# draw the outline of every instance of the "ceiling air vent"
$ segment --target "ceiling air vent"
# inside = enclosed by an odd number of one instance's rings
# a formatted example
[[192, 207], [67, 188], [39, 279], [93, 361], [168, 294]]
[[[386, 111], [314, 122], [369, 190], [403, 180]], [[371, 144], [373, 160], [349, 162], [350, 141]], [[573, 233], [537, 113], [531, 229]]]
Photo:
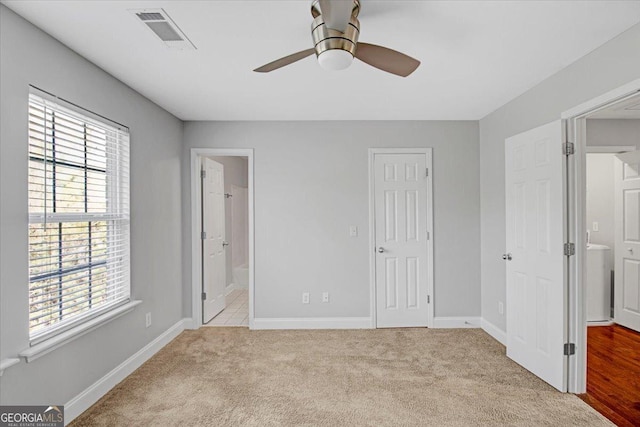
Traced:
[[135, 14], [143, 21], [162, 21], [166, 20], [162, 14], [163, 13], [153, 12], [140, 12]]
[[194, 50], [197, 48], [192, 43], [163, 9], [140, 9], [136, 10], [129, 10], [136, 18], [140, 22], [149, 29], [168, 47], [172, 49], [185, 50]]

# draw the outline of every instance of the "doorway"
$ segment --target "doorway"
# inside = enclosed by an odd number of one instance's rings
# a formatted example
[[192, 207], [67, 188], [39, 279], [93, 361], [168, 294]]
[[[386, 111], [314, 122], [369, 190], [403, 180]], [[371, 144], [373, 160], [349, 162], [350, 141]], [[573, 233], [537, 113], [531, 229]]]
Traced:
[[582, 248], [584, 252], [583, 260], [584, 279], [580, 284], [585, 300], [584, 311], [586, 334], [586, 392], [579, 397], [620, 426], [640, 424], [640, 308], [640, 150], [640, 93], [606, 106], [586, 115], [583, 123], [585, 150], [585, 179], [579, 190], [585, 194], [585, 208], [582, 213], [585, 221], [586, 247]]
[[[624, 105], [625, 115], [636, 114], [640, 107], [640, 79], [578, 106], [562, 114], [561, 119], [507, 139], [506, 144], [505, 180], [506, 186], [507, 250], [503, 257], [507, 263], [507, 319], [507, 354], [517, 362], [560, 390], [578, 393], [585, 393], [587, 365], [586, 280], [587, 227], [585, 209], [586, 189], [585, 185], [587, 118], [614, 105], [620, 108]], [[631, 269], [628, 282], [635, 285], [629, 295], [639, 304], [640, 262], [636, 262], [637, 274]], [[516, 246], [527, 250], [518, 255], [526, 260], [526, 265], [532, 272], [520, 272], [514, 262], [516, 255], [512, 250]], [[553, 163], [554, 178], [540, 180], [533, 173], [538, 168], [548, 168]], [[561, 204], [550, 201], [548, 190], [562, 192]], [[546, 259], [548, 238], [556, 239], [550, 250], [556, 251], [556, 256]], [[627, 199], [634, 203], [633, 196], [637, 196], [636, 205], [640, 208], [640, 190]], [[640, 219], [630, 229], [636, 230], [640, 242]], [[551, 155], [563, 161], [549, 160], [547, 146], [552, 146]], [[632, 177], [634, 168], [627, 168], [628, 178]], [[519, 154], [516, 149], [519, 143], [524, 147]], [[552, 273], [550, 268], [557, 265], [561, 266]], [[551, 227], [556, 227], [556, 232], [549, 233]], [[509, 180], [510, 168], [514, 179]], [[526, 174], [528, 168], [533, 172]]]
[[254, 250], [253, 159], [253, 149], [191, 149], [192, 268], [192, 297], [193, 327], [208, 326], [238, 326], [253, 327], [254, 311]]
[[379, 328], [400, 327], [431, 327], [433, 323], [433, 243], [432, 222], [433, 208], [432, 185], [432, 149], [370, 149], [370, 236], [372, 247], [371, 265], [372, 269], [372, 311], [374, 326]]

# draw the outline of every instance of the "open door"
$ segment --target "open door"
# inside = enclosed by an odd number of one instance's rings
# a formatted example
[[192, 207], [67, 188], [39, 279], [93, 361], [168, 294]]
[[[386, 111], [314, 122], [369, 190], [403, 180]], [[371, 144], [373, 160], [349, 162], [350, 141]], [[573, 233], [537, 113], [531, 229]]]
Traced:
[[640, 332], [640, 150], [617, 155], [618, 160], [615, 167], [615, 269], [614, 300], [614, 319], [616, 323], [626, 327]]
[[203, 323], [207, 323], [224, 309], [226, 305], [225, 297], [226, 283], [226, 261], [225, 220], [224, 169], [223, 165], [208, 158], [202, 158], [202, 270], [202, 277]]
[[507, 356], [559, 390], [566, 391], [566, 360], [564, 348], [566, 334], [565, 317], [566, 298], [564, 240], [564, 187], [563, 168], [564, 164], [562, 122], [556, 121], [509, 138], [505, 142], [506, 222], [506, 254], [502, 257], [506, 260], [507, 342]]

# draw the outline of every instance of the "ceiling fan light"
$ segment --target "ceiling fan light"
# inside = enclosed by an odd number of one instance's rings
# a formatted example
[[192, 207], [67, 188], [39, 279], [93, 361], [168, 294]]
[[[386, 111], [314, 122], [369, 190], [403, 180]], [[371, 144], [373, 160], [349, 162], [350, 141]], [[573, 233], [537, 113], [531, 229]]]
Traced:
[[349, 67], [353, 61], [353, 55], [349, 52], [345, 50], [341, 49], [329, 49], [319, 54], [317, 59], [319, 63], [322, 68], [327, 70], [336, 71], [345, 69]]

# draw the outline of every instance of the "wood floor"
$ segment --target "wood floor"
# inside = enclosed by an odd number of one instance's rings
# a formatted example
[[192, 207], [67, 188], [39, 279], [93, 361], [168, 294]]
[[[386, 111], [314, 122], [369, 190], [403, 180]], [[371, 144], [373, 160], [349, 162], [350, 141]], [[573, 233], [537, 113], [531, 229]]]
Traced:
[[583, 400], [619, 426], [624, 427], [635, 427], [640, 426], [640, 333], [634, 331], [618, 325], [611, 326], [589, 327], [587, 340], [587, 393], [580, 396]]

